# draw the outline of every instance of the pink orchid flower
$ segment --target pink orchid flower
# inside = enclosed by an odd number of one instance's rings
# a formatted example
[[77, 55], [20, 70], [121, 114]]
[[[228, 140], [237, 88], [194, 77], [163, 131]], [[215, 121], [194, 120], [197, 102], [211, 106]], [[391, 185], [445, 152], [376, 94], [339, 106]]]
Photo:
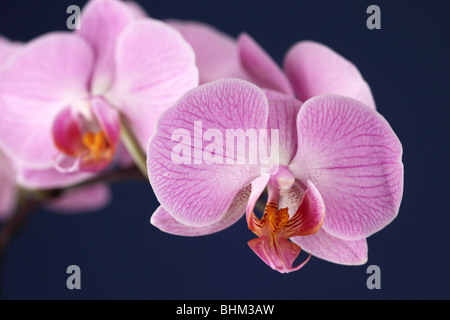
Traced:
[[176, 30], [161, 21], [142, 17], [143, 13], [137, 7], [115, 0], [94, 0], [87, 3], [82, 13], [82, 28], [76, 32], [55, 32], [43, 35], [27, 43], [6, 65], [0, 72], [0, 144], [8, 155], [18, 163], [22, 182], [33, 188], [48, 188], [66, 186], [88, 178], [108, 166], [113, 160], [120, 142], [121, 121], [130, 129], [144, 151], [159, 114], [187, 90], [198, 84], [198, 74], [192, 49]]
[[[111, 201], [111, 193], [109, 187], [105, 184], [100, 183], [93, 185], [75, 189], [68, 191], [58, 199], [53, 200], [47, 204], [47, 209], [64, 213], [83, 212], [87, 212], [97, 210], [106, 206]], [[19, 192], [18, 171], [14, 163], [3, 154], [0, 149], [0, 220], [4, 220], [10, 217], [16, 207], [19, 196]], [[22, 48], [23, 44], [18, 42], [14, 42], [0, 36], [0, 69], [6, 64], [8, 60]]]
[[181, 32], [183, 36], [192, 46], [196, 54], [200, 80], [201, 84], [228, 77], [234, 77], [250, 81], [261, 87], [281, 92], [305, 101], [312, 97], [323, 94], [338, 94], [356, 99], [375, 109], [375, 104], [370, 88], [355, 65], [325, 45], [311, 41], [301, 41], [295, 44], [288, 50], [283, 62], [283, 71], [264, 49], [260, 46], [247, 34], [243, 33], [238, 36], [237, 40], [207, 24], [193, 21], [169, 20], [168, 23]]
[[[301, 248], [320, 258], [340, 264], [357, 265], [367, 262], [367, 237], [387, 226], [397, 215], [403, 192], [402, 146], [386, 120], [376, 111], [357, 100], [339, 95], [319, 95], [303, 103], [287, 95], [271, 91], [265, 91], [242, 79], [224, 79], [202, 85], [188, 92], [160, 117], [156, 131], [150, 141], [147, 154], [149, 180], [161, 205], [151, 217], [151, 223], [167, 233], [188, 236], [205, 235], [225, 229], [237, 221], [245, 211], [248, 226], [258, 237], [248, 242], [253, 251], [270, 267], [282, 273], [297, 270], [307, 262], [293, 266]], [[225, 137], [228, 129], [239, 130], [277, 130], [279, 138], [278, 155], [270, 154], [270, 165], [249, 162], [250, 152], [245, 151], [245, 163], [235, 161], [239, 152], [229, 151], [218, 137]], [[267, 187], [268, 194], [264, 215], [259, 219], [254, 213], [255, 204]], [[193, 157], [192, 161], [174, 161], [174, 157], [181, 149], [184, 156]], [[217, 161], [207, 161], [213, 154]], [[202, 120], [200, 129], [196, 122]]]

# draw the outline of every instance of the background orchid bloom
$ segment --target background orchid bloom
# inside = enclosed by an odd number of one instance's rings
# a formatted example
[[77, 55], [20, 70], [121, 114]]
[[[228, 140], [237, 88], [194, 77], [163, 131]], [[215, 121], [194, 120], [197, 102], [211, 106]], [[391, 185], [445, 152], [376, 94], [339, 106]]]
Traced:
[[88, 3], [82, 12], [83, 22], [82, 28], [76, 33], [53, 32], [39, 37], [26, 44], [8, 63], [0, 72], [0, 144], [8, 155], [18, 163], [19, 176], [22, 183], [32, 188], [52, 188], [70, 185], [88, 178], [106, 167], [113, 161], [120, 142], [121, 122], [129, 128], [144, 151], [159, 113], [171, 104], [185, 91], [197, 85], [198, 74], [192, 49], [176, 30], [164, 23], [153, 19], [143, 18], [138, 8], [115, 0], [93, 0]]
[[18, 49], [20, 49], [22, 45], [21, 43], [12, 41], [0, 35], [0, 70], [5, 65], [7, 60], [15, 53], [16, 53]]
[[[103, 183], [97, 183], [92, 185], [72, 189], [65, 191], [63, 195], [51, 200], [46, 203], [46, 208], [52, 211], [65, 214], [74, 213], [81, 213], [93, 211], [103, 208], [109, 204], [112, 196], [108, 185]], [[17, 182], [14, 165], [7, 157], [0, 152], [0, 221], [8, 219], [13, 213], [18, 203], [20, 186]]]
[[293, 45], [287, 52], [284, 59], [282, 70], [263, 48], [246, 33], [241, 33], [236, 40], [230, 36], [206, 24], [194, 21], [168, 20], [170, 24], [182, 33], [183, 37], [191, 44], [197, 56], [197, 63], [200, 74], [200, 84], [228, 77], [234, 77], [250, 81], [263, 88], [274, 90], [293, 96], [303, 101], [317, 95], [328, 94], [338, 94], [356, 99], [371, 107], [375, 108], [375, 103], [369, 86], [355, 65], [325, 45], [311, 41], [301, 41]]
[[[167, 233], [188, 236], [204, 235], [222, 230], [233, 224], [246, 212], [248, 227], [259, 237], [248, 242], [254, 252], [272, 268], [281, 272], [291, 272], [305, 265], [292, 266], [302, 247], [317, 257], [337, 263], [351, 265], [364, 264], [367, 259], [367, 238], [390, 223], [398, 213], [403, 187], [402, 147], [395, 134], [382, 116], [359, 101], [346, 97], [334, 95], [322, 95], [307, 100], [303, 105], [296, 99], [284, 94], [262, 90], [247, 81], [235, 79], [225, 79], [202, 85], [190, 91], [161, 116], [155, 133], [150, 141], [147, 155], [150, 182], [161, 205], [152, 216], [151, 223]], [[279, 154], [269, 167], [249, 164], [205, 164], [174, 163], [170, 155], [179, 141], [171, 139], [171, 134], [180, 128], [195, 136], [194, 122], [202, 119], [202, 130], [214, 129], [225, 134], [226, 129], [279, 129]], [[267, 186], [269, 192], [264, 216], [259, 220], [253, 212], [257, 200]], [[206, 142], [201, 145], [195, 144], [189, 148], [191, 156], [210, 147]]]
[[[106, 184], [98, 183], [93, 185], [66, 191], [60, 198], [50, 201], [47, 205], [47, 209], [53, 210], [64, 213], [81, 212], [86, 212], [96, 210], [104, 207], [111, 201], [111, 193], [109, 188]], [[10, 217], [16, 207], [19, 196], [20, 180], [20, 174], [17, 173], [22, 171], [17, 169], [13, 162], [4, 155], [0, 149], [0, 220], [4, 220]], [[0, 70], [7, 62], [7, 61], [23, 47], [22, 43], [12, 41], [0, 36]]]

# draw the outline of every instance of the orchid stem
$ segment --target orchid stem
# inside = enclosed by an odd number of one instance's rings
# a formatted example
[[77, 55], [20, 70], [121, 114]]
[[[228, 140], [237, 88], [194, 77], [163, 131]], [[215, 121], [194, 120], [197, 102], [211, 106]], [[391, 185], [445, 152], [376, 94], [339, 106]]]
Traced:
[[120, 122], [121, 130], [121, 139], [134, 161], [136, 165], [144, 176], [147, 178], [148, 176], [147, 172], [146, 157], [139, 144], [135, 137], [130, 130], [124, 123], [122, 118]]

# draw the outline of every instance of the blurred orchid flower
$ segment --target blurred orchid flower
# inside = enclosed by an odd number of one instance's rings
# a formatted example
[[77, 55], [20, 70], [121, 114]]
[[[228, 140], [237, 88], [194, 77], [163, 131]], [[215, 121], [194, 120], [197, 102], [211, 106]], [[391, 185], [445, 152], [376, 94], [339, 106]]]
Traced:
[[22, 44], [19, 42], [15, 42], [8, 39], [0, 35], [0, 69], [5, 66], [8, 59], [22, 47]]
[[192, 46], [196, 54], [201, 84], [228, 77], [234, 77], [250, 81], [261, 87], [281, 92], [305, 101], [314, 96], [325, 94], [335, 94], [354, 98], [375, 109], [375, 104], [370, 88], [355, 65], [325, 45], [311, 41], [301, 41], [293, 45], [287, 52], [284, 58], [282, 70], [263, 48], [247, 34], [243, 33], [238, 36], [237, 40], [207, 24], [194, 21], [168, 20], [168, 23], [181, 32], [183, 36]]
[[[58, 199], [50, 201], [47, 205], [48, 209], [64, 213], [79, 212], [86, 212], [96, 210], [105, 206], [110, 202], [111, 194], [108, 185], [101, 183], [81, 188], [77, 188], [66, 192]], [[14, 211], [17, 205], [19, 198], [18, 170], [14, 165], [11, 160], [6, 157], [0, 150], [0, 220], [8, 219]], [[7, 62], [7, 61], [23, 47], [23, 43], [11, 41], [0, 36], [0, 70]]]
[[[65, 214], [74, 213], [81, 213], [94, 211], [103, 208], [111, 202], [111, 192], [107, 184], [101, 183], [97, 183], [92, 185], [71, 189], [64, 192], [64, 194], [55, 199], [46, 202], [46, 208], [52, 211]], [[0, 152], [0, 221], [10, 218], [17, 206], [19, 199], [20, 187], [17, 182], [15, 173], [16, 171], [11, 161]]]
[[[188, 92], [161, 116], [154, 134], [150, 141], [147, 154], [149, 180], [161, 205], [151, 217], [151, 223], [167, 233], [188, 236], [205, 235], [225, 229], [237, 221], [245, 211], [248, 227], [259, 237], [248, 242], [253, 251], [270, 267], [282, 273], [297, 270], [307, 262], [293, 266], [301, 247], [317, 257], [336, 263], [350, 265], [364, 264], [367, 260], [367, 245], [366, 238], [388, 225], [397, 215], [403, 190], [402, 146], [386, 120], [373, 109], [354, 99], [336, 95], [323, 95], [308, 99], [304, 104], [288, 95], [272, 91], [263, 91], [253, 84], [240, 79], [224, 79], [202, 85]], [[224, 137], [229, 129], [238, 130], [278, 130], [279, 146], [271, 149], [269, 166], [249, 162], [250, 153], [245, 150], [246, 160], [243, 164], [236, 161], [239, 152], [217, 147], [226, 145], [217, 137]], [[264, 215], [259, 220], [254, 213], [255, 204], [267, 187], [268, 194]], [[186, 155], [194, 157], [194, 161], [175, 162], [172, 154], [181, 151]], [[205, 154], [226, 157], [226, 162], [206, 162]], [[203, 140], [199, 139], [199, 127], [194, 124], [201, 119]], [[279, 155], [271, 154], [277, 148]]]
[[0, 144], [8, 155], [17, 163], [22, 184], [35, 188], [52, 188], [70, 185], [85, 179], [102, 170], [112, 162], [119, 144], [122, 122], [130, 130], [144, 151], [159, 114], [187, 90], [198, 84], [198, 74], [192, 49], [176, 30], [164, 23], [150, 18], [142, 18], [143, 14], [138, 7], [115, 0], [92, 0], [82, 11], [83, 27], [75, 33], [54, 32], [39, 37], [29, 42], [11, 58], [0, 72]]

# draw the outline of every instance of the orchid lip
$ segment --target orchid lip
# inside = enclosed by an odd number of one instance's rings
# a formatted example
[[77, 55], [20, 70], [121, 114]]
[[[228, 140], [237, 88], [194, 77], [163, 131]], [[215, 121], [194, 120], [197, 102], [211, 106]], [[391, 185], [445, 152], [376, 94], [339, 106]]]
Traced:
[[103, 99], [94, 97], [89, 100], [85, 100], [64, 109], [57, 115], [54, 121], [52, 130], [54, 142], [59, 152], [54, 163], [57, 170], [63, 172], [71, 172], [80, 171], [95, 172], [100, 170], [107, 166], [112, 161], [117, 143], [118, 131], [120, 129], [117, 112], [110, 107]]
[[[310, 257], [298, 266], [293, 267], [293, 263], [301, 252], [301, 248], [296, 244], [288, 239], [297, 236], [304, 236], [316, 233], [321, 227], [323, 223], [325, 215], [325, 207], [319, 193], [312, 183], [308, 181], [308, 188], [304, 194], [297, 210], [291, 217], [288, 208], [279, 208], [279, 199], [282, 194], [270, 180], [269, 183], [269, 196], [262, 219], [258, 219], [253, 212], [248, 220], [249, 228], [259, 237], [248, 242], [253, 251], [267, 264], [273, 269], [283, 273], [291, 272], [300, 269], [306, 264]], [[288, 171], [280, 171], [281, 177], [285, 178]]]

